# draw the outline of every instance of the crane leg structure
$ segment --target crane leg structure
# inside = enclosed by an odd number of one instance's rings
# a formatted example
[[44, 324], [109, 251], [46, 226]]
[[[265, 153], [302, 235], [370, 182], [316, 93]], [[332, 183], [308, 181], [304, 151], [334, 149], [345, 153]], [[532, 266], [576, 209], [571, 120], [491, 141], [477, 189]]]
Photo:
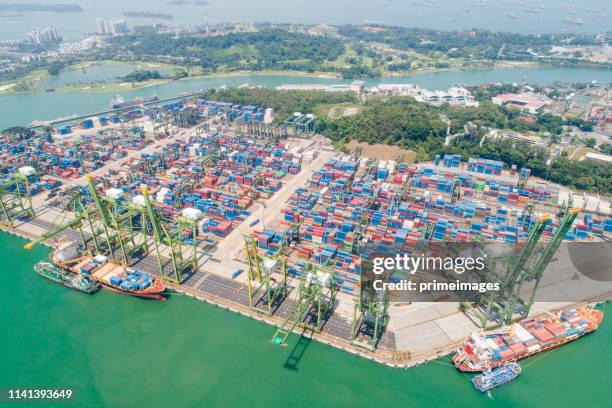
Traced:
[[336, 283], [333, 272], [310, 262], [306, 262], [306, 267], [301, 273], [297, 297], [293, 306], [283, 321], [274, 334], [272, 340], [275, 344], [286, 346], [286, 340], [295, 328], [299, 327], [319, 333], [325, 323], [333, 312], [335, 305], [335, 297], [337, 292]]

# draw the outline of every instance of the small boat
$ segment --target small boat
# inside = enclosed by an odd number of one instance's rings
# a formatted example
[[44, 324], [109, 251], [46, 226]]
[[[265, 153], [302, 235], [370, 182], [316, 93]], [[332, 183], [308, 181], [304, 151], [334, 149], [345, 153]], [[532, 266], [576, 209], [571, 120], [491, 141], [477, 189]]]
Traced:
[[522, 370], [521, 366], [515, 362], [510, 362], [492, 370], [487, 370], [480, 374], [472, 378], [472, 382], [476, 389], [482, 392], [486, 392], [496, 387], [500, 386], [509, 382], [516, 378], [520, 374]]
[[38, 262], [34, 267], [35, 272], [47, 279], [51, 281], [62, 285], [71, 289], [90, 294], [95, 293], [100, 287], [99, 283], [91, 281], [82, 275], [78, 274], [71, 274], [52, 264], [47, 262]]

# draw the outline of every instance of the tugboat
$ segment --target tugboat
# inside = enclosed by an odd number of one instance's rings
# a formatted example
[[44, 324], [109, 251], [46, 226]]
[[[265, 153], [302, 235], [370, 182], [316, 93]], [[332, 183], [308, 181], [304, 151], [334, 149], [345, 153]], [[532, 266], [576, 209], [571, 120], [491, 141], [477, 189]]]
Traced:
[[47, 279], [53, 282], [57, 283], [74, 290], [89, 294], [93, 294], [100, 289], [100, 284], [92, 281], [80, 274], [73, 275], [47, 262], [38, 262], [34, 267], [35, 272]]
[[476, 389], [482, 392], [486, 392], [493, 388], [500, 386], [513, 380], [521, 373], [522, 369], [518, 363], [514, 362], [508, 362], [502, 366], [494, 369], [493, 370], [489, 369], [478, 375], [472, 378], [472, 382]]

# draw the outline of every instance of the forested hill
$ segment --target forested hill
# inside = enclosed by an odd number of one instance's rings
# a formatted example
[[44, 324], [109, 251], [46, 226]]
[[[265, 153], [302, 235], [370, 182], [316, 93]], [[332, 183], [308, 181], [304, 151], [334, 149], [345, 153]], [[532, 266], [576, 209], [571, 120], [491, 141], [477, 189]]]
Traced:
[[501, 58], [523, 60], [530, 59], [531, 53], [526, 51], [537, 52], [549, 51], [553, 45], [597, 45], [597, 39], [595, 35], [587, 34], [545, 34], [537, 35], [513, 33], [495, 32], [484, 30], [476, 30], [448, 31], [428, 29], [382, 26], [375, 30], [364, 30], [362, 26], [346, 25], [338, 27], [338, 33], [345, 37], [370, 42], [384, 43], [401, 50], [413, 50], [419, 52], [438, 52], [447, 53], [449, 57], [480, 58], [495, 60]]
[[111, 40], [113, 47], [107, 52], [126, 54], [136, 59], [145, 60], [154, 60], [161, 56], [167, 57], [173, 61], [210, 70], [222, 69], [229, 70], [257, 70], [266, 69], [316, 71], [325, 61], [334, 61], [344, 52], [344, 45], [340, 40], [322, 36], [317, 36], [276, 29], [269, 29], [256, 32], [237, 33], [215, 36], [181, 36], [177, 37], [152, 33], [136, 35], [119, 36]]

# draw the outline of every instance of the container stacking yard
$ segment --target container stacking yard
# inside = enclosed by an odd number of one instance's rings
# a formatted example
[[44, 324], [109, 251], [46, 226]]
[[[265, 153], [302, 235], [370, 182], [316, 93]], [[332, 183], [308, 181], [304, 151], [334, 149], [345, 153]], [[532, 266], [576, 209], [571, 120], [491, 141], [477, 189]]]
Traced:
[[[276, 325], [273, 343], [287, 344], [291, 332], [300, 331], [332, 345], [391, 365], [410, 366], [451, 351], [461, 340], [479, 327], [452, 303], [424, 305], [394, 303], [385, 296], [374, 298], [363, 289], [360, 250], [367, 241], [412, 252], [445, 241], [467, 242], [481, 240], [521, 244], [537, 233], [544, 243], [561, 234], [566, 241], [604, 240], [612, 231], [609, 202], [606, 198], [572, 192], [531, 178], [529, 169], [505, 168], [502, 162], [448, 155], [420, 165], [345, 155], [334, 150], [325, 138], [304, 134], [266, 119], [271, 112], [265, 108], [197, 99], [144, 108], [139, 107], [41, 129], [13, 128], [3, 131], [0, 140], [0, 194], [2, 227], [33, 240], [32, 244], [71, 240], [117, 264], [154, 274], [166, 281], [168, 287]], [[581, 289], [586, 302], [611, 292], [611, 287], [586, 283]], [[569, 201], [581, 210], [570, 220], [566, 214]], [[532, 313], [542, 312], [546, 305], [536, 305]], [[552, 214], [543, 224], [542, 214]]]

